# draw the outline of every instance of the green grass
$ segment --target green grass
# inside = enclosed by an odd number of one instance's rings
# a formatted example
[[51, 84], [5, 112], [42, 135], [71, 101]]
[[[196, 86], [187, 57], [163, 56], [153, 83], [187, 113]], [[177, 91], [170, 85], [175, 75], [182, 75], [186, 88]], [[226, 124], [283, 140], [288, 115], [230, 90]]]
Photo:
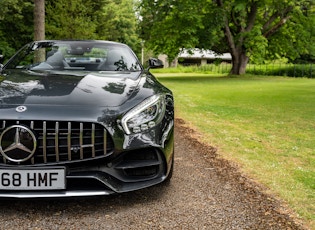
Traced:
[[213, 75], [205, 74], [155, 73], [159, 80], [173, 91], [175, 98], [176, 116], [182, 118], [204, 135], [201, 140], [219, 148], [218, 153], [223, 157], [238, 163], [244, 172], [261, 183], [269, 187], [271, 192], [287, 202], [304, 220], [314, 226], [315, 218], [315, 80], [302, 78], [268, 77], [259, 77], [249, 76], [233, 78], [225, 76], [217, 77]]

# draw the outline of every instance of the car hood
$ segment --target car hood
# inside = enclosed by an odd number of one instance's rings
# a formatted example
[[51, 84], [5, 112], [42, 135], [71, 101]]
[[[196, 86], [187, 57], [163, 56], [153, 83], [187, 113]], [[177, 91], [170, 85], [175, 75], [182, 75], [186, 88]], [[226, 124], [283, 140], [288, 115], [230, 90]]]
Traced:
[[87, 106], [108, 107], [120, 106], [130, 98], [138, 87], [141, 72], [126, 72], [118, 73], [112, 72], [96, 73], [70, 72], [65, 74], [65, 71], [59, 72], [42, 72], [21, 71], [8, 74], [0, 82], [0, 106], [25, 105], [38, 105]]

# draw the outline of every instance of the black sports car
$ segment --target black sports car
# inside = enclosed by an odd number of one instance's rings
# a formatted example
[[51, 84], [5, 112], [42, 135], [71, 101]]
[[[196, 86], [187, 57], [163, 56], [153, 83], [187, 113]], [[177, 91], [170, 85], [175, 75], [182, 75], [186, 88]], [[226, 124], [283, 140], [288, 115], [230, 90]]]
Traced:
[[154, 185], [170, 179], [172, 174], [174, 157], [173, 133], [174, 127], [174, 101], [171, 91], [159, 83], [148, 69], [156, 68], [164, 66], [158, 59], [149, 59], [149, 68], [145, 70], [131, 49], [124, 44], [105, 41], [59, 41], [51, 40], [32, 42], [23, 47], [4, 65], [0, 66], [0, 197], [13, 198], [59, 197], [104, 195], [131, 191]]

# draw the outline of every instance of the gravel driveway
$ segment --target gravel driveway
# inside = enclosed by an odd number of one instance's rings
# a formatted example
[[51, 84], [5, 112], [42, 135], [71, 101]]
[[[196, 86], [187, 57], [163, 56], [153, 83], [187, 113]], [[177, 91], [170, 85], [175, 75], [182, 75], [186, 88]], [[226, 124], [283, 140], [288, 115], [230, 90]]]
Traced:
[[192, 131], [185, 127], [183, 121], [177, 119], [175, 137], [175, 167], [173, 177], [170, 183], [157, 186], [131, 193], [104, 197], [58, 200], [0, 200], [0, 229], [221, 229], [305, 229], [299, 222], [292, 219], [289, 211], [275, 199], [265, 194], [263, 188], [238, 173], [236, 168], [227, 162], [217, 158], [214, 148], [201, 145], [191, 134]]

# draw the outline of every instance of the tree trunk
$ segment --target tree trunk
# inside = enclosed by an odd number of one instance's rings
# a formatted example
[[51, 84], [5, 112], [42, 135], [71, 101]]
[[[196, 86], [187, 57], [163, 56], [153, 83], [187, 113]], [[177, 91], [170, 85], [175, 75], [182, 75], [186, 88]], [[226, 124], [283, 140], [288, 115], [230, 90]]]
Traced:
[[34, 0], [34, 36], [34, 40], [44, 40], [45, 38], [45, 0]]
[[233, 53], [232, 56], [232, 68], [230, 74], [236, 75], [240, 75], [245, 74], [246, 70], [246, 67], [248, 63], [249, 59], [247, 56], [245, 51], [235, 51], [234, 55]]
[[246, 70], [246, 67], [249, 60], [248, 56], [246, 54], [246, 50], [244, 46], [244, 38], [240, 37], [236, 43], [233, 35], [230, 29], [228, 21], [226, 19], [225, 26], [225, 34], [230, 50], [232, 58], [232, 68], [230, 74], [237, 75], [245, 74]]
[[[35, 41], [40, 40], [44, 40], [45, 38], [45, 0], [34, 0], [34, 39]], [[45, 50], [38, 50], [37, 53], [37, 55], [35, 55], [36, 60], [33, 61], [37, 62], [41, 62], [45, 60]]]

